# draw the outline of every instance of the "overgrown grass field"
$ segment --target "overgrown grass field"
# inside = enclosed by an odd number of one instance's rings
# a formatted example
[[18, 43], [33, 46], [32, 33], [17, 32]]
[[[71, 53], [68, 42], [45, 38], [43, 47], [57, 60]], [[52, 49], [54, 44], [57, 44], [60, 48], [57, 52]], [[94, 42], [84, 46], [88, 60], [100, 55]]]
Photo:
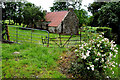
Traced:
[[[65, 75], [64, 75], [58, 71], [58, 67], [57, 60], [59, 60], [59, 57], [64, 50], [65, 52], [65, 49], [58, 48], [54, 49], [54, 48], [41, 47], [40, 45], [32, 44], [30, 44], [26, 43], [21, 45], [17, 44], [2, 44], [2, 78], [65, 78]], [[15, 52], [19, 52], [19, 54], [13, 53]]]
[[[44, 47], [40, 45], [37, 45], [37, 44], [41, 44], [42, 42], [41, 38], [45, 38], [44, 39], [48, 36], [48, 33], [43, 31], [37, 31], [39, 30], [33, 31], [33, 32], [32, 36], [34, 36], [32, 41], [27, 39], [31, 39], [31, 35], [31, 30], [25, 30], [19, 29], [19, 33], [22, 35], [18, 35], [18, 40], [21, 40], [23, 44], [2, 44], [2, 78], [66, 78], [66, 76], [60, 72], [58, 68], [59, 68], [57, 61], [59, 60], [59, 58], [64, 51], [66, 51], [66, 48], [62, 48], [56, 47], [57, 48]], [[9, 32], [11, 42], [16, 40], [16, 28], [12, 27], [9, 27]], [[107, 74], [112, 76], [114, 78], [119, 76], [120, 78], [120, 72], [119, 74], [120, 68], [120, 67], [117, 66], [113, 68], [115, 75], [110, 74], [108, 69]], [[120, 59], [120, 45], [118, 45], [119, 50], [119, 54], [118, 54], [116, 59], [114, 60], [120, 63], [119, 61]], [[48, 37], [54, 38], [59, 37], [59, 34], [56, 34], [50, 33], [50, 36]], [[73, 40], [78, 40], [80, 39], [79, 35], [74, 35], [74, 37], [70, 39]], [[50, 46], [54, 46], [53, 47], [57, 46], [54, 41], [50, 41]], [[60, 35], [63, 37], [69, 37], [65, 40], [69, 40], [67, 39], [72, 35]], [[92, 38], [95, 38], [93, 37], [97, 35], [95, 33], [93, 34], [88, 34], [93, 36]], [[89, 36], [85, 34], [85, 32], [83, 32], [81, 33], [86, 35], [82, 36], [84, 37]], [[61, 42], [57, 41], [60, 38], [58, 38], [56, 39], [55, 39], [58, 44]], [[65, 38], [61, 39], [63, 44], [65, 43], [64, 39]], [[19, 52], [19, 54], [15, 54], [15, 52]], [[72, 42], [69, 42], [69, 44], [72, 44]], [[38, 43], [36, 44], [32, 44], [34, 43]], [[35, 40], [37, 40], [38, 41], [33, 41]], [[81, 39], [84, 40], [84, 38]], [[15, 26], [17, 25], [12, 25]], [[16, 26], [19, 27], [21, 26]], [[27, 43], [24, 42], [26, 41]], [[75, 44], [74, 41], [73, 43]], [[90, 38], [92, 37], [88, 37]], [[43, 35], [40, 35], [41, 34]]]

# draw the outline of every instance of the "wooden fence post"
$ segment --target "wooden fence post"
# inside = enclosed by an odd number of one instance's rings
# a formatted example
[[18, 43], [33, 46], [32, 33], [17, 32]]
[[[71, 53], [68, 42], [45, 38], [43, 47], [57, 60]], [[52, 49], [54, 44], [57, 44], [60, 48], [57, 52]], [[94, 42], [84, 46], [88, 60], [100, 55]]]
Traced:
[[9, 33], [8, 26], [9, 25], [5, 24], [6, 29], [7, 39], [8, 40], [10, 41], [10, 38]]

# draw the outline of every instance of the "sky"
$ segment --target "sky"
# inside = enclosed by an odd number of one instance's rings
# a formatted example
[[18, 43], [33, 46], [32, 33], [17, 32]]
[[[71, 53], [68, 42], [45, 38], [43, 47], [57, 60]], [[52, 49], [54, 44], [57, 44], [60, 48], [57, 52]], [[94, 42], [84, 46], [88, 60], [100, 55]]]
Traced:
[[[37, 6], [41, 6], [43, 10], [48, 10], [46, 11], [50, 12], [50, 7], [52, 7], [53, 6], [54, 0], [26, 0], [29, 2], [33, 3]], [[86, 11], [87, 9], [88, 8], [83, 5], [87, 5], [88, 7], [89, 4], [94, 2], [94, 0], [82, 0], [82, 4], [81, 8], [85, 9]], [[88, 14], [89, 15], [91, 15], [90, 11]]]

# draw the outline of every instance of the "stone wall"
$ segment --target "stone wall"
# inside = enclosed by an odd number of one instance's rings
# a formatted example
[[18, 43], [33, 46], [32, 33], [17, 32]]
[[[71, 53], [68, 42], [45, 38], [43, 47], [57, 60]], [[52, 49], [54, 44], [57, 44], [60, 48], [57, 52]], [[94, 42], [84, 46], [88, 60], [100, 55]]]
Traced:
[[[73, 12], [75, 11], [70, 11], [63, 21], [63, 34], [78, 34], [78, 32], [79, 22], [77, 17], [75, 13]], [[61, 25], [61, 27], [62, 27], [62, 26]]]
[[49, 26], [48, 31], [52, 33], [56, 33], [56, 27], [50, 27]]
[[37, 28], [44, 29], [45, 30], [49, 29], [47, 27], [47, 22], [37, 22], [36, 26], [37, 24]]

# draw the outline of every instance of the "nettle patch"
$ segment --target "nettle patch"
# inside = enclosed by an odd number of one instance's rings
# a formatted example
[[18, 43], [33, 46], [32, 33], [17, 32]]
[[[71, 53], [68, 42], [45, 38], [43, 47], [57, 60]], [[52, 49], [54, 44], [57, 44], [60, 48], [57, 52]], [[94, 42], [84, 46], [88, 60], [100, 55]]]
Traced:
[[112, 60], [117, 57], [116, 56], [118, 53], [118, 47], [117, 49], [116, 45], [114, 41], [109, 41], [109, 39], [105, 38], [101, 35], [98, 35], [100, 36], [95, 39], [89, 40], [89, 42], [85, 43], [87, 42], [82, 41], [82, 44], [77, 46], [77, 48], [76, 46], [74, 52], [76, 55], [76, 61], [75, 61], [71, 63], [71, 67], [69, 72], [72, 73], [74, 78], [89, 79], [97, 79], [110, 78], [110, 76], [106, 75], [106, 71], [107, 69], [111, 70], [111, 73], [114, 74], [114, 71], [112, 71], [112, 67], [114, 67], [118, 65], [119, 64]]

